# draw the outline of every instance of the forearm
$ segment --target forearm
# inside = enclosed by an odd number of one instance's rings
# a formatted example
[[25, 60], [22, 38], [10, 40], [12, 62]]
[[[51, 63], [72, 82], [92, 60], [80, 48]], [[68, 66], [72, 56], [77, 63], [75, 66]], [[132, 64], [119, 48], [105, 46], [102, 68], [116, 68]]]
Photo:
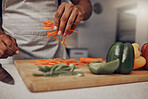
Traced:
[[76, 5], [81, 9], [83, 14], [84, 14], [84, 19], [82, 20], [86, 20], [91, 16], [92, 12], [92, 6], [90, 0], [71, 0], [71, 2], [75, 5]]

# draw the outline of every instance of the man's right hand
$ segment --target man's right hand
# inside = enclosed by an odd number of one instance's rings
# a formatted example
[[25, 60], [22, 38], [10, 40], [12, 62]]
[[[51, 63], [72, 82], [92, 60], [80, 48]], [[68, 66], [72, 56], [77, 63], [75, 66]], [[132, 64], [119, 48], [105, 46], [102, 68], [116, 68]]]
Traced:
[[17, 44], [15, 38], [12, 37], [8, 35], [3, 32], [0, 32], [0, 59], [7, 58], [10, 56], [12, 56], [16, 54], [19, 54], [20, 52], [17, 46]]

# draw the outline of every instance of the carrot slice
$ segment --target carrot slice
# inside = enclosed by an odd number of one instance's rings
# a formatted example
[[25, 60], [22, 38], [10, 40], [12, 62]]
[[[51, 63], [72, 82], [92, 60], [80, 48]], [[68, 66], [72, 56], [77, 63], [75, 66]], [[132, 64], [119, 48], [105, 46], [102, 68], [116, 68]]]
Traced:
[[78, 33], [78, 31], [72, 30], [69, 31], [73, 32]]
[[[54, 21], [49, 20], [45, 22], [41, 22], [45, 25], [43, 26], [48, 28], [43, 28], [43, 30], [48, 29], [53, 29], [54, 27]], [[66, 47], [68, 45], [65, 44], [66, 36], [63, 41], [62, 41], [55, 36], [54, 35], [58, 34], [58, 31], [56, 31], [49, 33], [48, 31], [48, 35], [46, 37], [52, 36], [56, 39], [60, 41], [60, 43]], [[73, 32], [78, 33], [78, 31], [72, 30], [68, 31], [72, 33]], [[69, 33], [68, 35], [70, 35]]]
[[84, 57], [80, 57], [80, 62], [83, 63], [89, 63], [100, 60], [101, 63], [103, 60], [102, 58], [92, 58]]
[[67, 36], [66, 35], [63, 41], [61, 41], [61, 44], [64, 44]]

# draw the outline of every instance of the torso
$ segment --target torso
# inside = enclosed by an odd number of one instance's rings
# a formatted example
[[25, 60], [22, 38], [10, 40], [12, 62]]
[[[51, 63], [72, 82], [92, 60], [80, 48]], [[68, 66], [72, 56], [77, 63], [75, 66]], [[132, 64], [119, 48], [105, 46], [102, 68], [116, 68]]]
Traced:
[[[52, 37], [46, 38], [48, 37], [44, 37], [47, 35], [47, 31], [43, 30], [42, 31], [43, 26], [42, 22], [49, 20], [47, 19], [54, 20], [54, 15], [57, 9], [58, 1], [59, 0], [3, 0], [2, 5], [3, 3], [3, 8], [2, 6], [3, 12], [2, 14], [3, 18], [3, 24], [2, 26], [5, 32], [10, 35], [16, 38], [19, 48], [21, 52], [20, 55], [15, 56], [14, 59], [27, 59], [54, 58], [67, 58], [67, 53], [66, 55], [65, 47], [62, 45], [60, 45], [59, 41], [58, 41]], [[61, 37], [57, 36], [58, 38], [62, 39]]]

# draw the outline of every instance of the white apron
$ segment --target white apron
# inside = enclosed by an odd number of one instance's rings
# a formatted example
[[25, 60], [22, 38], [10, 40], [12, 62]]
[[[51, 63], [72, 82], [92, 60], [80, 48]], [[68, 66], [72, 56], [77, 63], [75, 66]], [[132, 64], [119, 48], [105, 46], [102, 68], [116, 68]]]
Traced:
[[[53, 37], [46, 37], [47, 33], [47, 30], [42, 30], [42, 29], [44, 25], [42, 22], [49, 20], [47, 19], [54, 20], [54, 15], [57, 9], [58, 1], [59, 0], [2, 0], [2, 7], [3, 11], [2, 12], [3, 22], [2, 26], [5, 32], [6, 33], [14, 37], [17, 41], [18, 47], [20, 51], [20, 54], [18, 55], [13, 56], [13, 59], [37, 59], [56, 58], [67, 58], [67, 54], [64, 46], [59, 44], [61, 43]], [[57, 35], [58, 38], [62, 39], [62, 37], [60, 37]]]

